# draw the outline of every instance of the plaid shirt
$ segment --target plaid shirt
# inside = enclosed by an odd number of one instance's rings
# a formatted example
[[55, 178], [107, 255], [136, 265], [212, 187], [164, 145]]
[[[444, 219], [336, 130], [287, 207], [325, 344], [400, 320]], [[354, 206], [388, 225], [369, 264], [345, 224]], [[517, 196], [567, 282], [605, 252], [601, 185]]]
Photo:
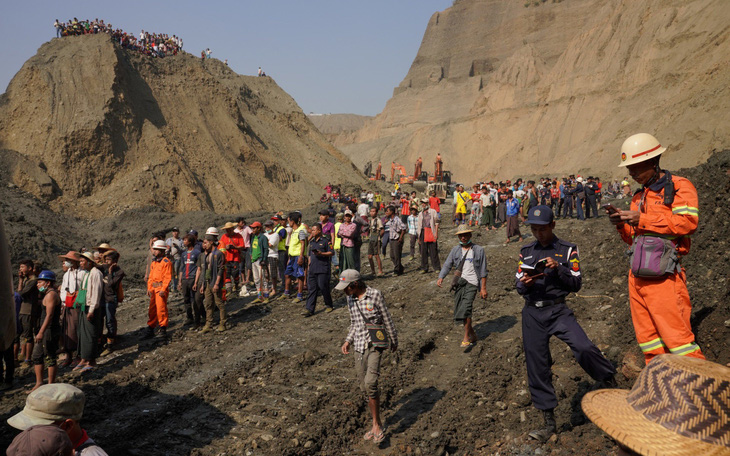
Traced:
[[416, 235], [418, 234], [417, 227], [417, 216], [411, 215], [410, 214], [407, 220], [408, 228], [408, 234], [412, 235]]
[[406, 231], [407, 227], [398, 216], [394, 216], [390, 221], [389, 228], [389, 240], [395, 240], [399, 239], [401, 235], [400, 232], [402, 231]]
[[347, 296], [347, 302], [351, 320], [351, 324], [349, 330], [346, 340], [354, 346], [354, 350], [360, 353], [364, 353], [370, 341], [368, 332], [366, 328], [366, 323], [379, 324], [384, 324], [392, 346], [398, 346], [397, 332], [395, 328], [390, 314], [385, 305], [385, 301], [381, 292], [368, 286], [362, 299], [352, 296]]

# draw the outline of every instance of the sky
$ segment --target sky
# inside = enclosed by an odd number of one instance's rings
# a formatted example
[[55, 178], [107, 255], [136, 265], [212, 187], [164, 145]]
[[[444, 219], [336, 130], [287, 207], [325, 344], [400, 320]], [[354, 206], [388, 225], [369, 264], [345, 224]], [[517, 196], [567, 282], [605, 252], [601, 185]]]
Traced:
[[43, 43], [55, 37], [54, 20], [65, 21], [74, 17], [81, 19], [103, 19], [115, 27], [139, 35], [140, 30], [179, 35], [184, 41], [184, 49], [196, 55], [206, 48], [212, 49], [212, 58], [227, 59], [229, 66], [239, 74], [255, 75], [259, 66], [295, 99], [305, 113], [347, 113], [375, 115], [382, 111], [393, 90], [405, 76], [418, 50], [429, 19], [434, 13], [450, 7], [454, 0], [261, 0], [219, 1], [165, 0], [145, 1], [73, 0], [59, 1], [42, 0], [20, 1], [0, 0], [0, 55], [4, 64], [0, 67], [0, 90], [5, 91], [10, 80]]

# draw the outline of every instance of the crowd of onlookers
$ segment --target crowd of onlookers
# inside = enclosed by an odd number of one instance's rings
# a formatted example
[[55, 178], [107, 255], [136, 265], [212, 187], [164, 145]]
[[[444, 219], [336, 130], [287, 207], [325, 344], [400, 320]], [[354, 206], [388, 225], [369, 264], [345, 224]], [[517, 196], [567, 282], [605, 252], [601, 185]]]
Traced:
[[103, 33], [110, 34], [118, 44], [127, 49], [133, 50], [152, 57], [164, 57], [170, 55], [176, 55], [183, 48], [183, 40], [175, 35], [147, 32], [142, 30], [138, 37], [121, 29], [115, 29], [112, 25], [97, 18], [92, 21], [74, 18], [62, 23], [57, 18], [54, 23], [57, 37]]

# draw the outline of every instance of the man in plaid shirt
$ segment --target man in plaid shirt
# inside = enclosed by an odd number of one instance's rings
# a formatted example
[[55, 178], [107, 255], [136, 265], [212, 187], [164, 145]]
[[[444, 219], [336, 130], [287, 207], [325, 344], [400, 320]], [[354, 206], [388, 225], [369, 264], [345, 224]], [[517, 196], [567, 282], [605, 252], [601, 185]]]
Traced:
[[368, 395], [368, 404], [373, 420], [372, 429], [365, 434], [364, 438], [378, 444], [385, 439], [379, 412], [379, 404], [378, 379], [383, 348], [373, 347], [366, 324], [383, 324], [386, 330], [391, 350], [396, 351], [398, 344], [397, 333], [381, 292], [366, 285], [362, 280], [358, 271], [350, 269], [344, 271], [340, 276], [336, 289], [343, 290], [347, 296], [347, 302], [351, 320], [349, 331], [345, 341], [341, 348], [342, 353], [346, 355], [350, 353], [350, 346], [354, 347], [355, 355], [355, 365], [361, 390]]

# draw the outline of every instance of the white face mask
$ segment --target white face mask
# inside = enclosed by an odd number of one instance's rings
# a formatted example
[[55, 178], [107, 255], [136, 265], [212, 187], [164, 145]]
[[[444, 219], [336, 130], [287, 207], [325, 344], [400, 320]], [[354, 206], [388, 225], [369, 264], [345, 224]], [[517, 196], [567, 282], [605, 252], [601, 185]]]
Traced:
[[72, 263], [68, 261], [64, 261], [63, 266], [70, 269], [74, 266], [73, 265]]

